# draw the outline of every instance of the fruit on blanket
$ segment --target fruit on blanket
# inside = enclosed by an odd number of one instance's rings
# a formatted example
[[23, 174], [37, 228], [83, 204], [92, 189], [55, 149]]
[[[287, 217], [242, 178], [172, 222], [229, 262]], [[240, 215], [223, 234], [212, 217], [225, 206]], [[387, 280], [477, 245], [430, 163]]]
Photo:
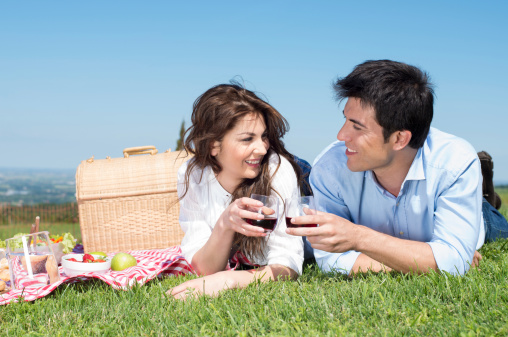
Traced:
[[0, 280], [0, 292], [4, 290], [5, 290], [6, 286], [6, 283], [2, 280]]
[[136, 260], [132, 255], [125, 253], [117, 253], [113, 258], [111, 261], [111, 269], [115, 271], [120, 271], [130, 267], [138, 265]]
[[83, 257], [83, 263], [89, 263], [94, 262], [95, 258], [92, 255], [88, 254], [84, 254]]
[[99, 256], [101, 256], [99, 257], [103, 259], [107, 258], [107, 254], [103, 252], [93, 252], [89, 253], [90, 255]]

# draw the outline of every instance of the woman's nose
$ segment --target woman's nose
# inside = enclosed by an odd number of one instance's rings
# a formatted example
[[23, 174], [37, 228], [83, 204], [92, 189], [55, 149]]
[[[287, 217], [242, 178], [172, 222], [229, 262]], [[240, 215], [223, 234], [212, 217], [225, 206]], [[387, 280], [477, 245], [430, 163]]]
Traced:
[[262, 155], [266, 154], [269, 147], [269, 145], [268, 140], [263, 140], [263, 139], [257, 142], [256, 141], [255, 153], [258, 154]]

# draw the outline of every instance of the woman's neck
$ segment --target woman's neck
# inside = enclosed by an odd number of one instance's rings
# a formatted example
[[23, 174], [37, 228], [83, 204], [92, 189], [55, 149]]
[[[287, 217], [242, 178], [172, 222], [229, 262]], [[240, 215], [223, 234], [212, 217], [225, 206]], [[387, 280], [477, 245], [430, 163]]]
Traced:
[[227, 191], [228, 193], [233, 194], [233, 193], [240, 184], [242, 182], [237, 182], [230, 179], [226, 179], [219, 174], [215, 174], [216, 179], [223, 189]]

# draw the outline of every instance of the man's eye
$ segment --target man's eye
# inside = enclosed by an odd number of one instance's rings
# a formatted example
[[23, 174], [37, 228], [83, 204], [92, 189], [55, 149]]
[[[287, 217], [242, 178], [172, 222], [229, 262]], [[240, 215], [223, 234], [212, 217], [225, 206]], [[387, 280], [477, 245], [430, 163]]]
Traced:
[[356, 130], [361, 130], [361, 128], [360, 128], [355, 124], [353, 124], [353, 128]]

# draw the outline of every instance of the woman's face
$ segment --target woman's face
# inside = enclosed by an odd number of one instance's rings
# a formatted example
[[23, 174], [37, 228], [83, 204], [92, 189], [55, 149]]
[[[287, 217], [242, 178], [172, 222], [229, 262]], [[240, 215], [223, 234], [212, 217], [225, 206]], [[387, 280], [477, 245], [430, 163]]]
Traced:
[[254, 179], [260, 172], [262, 159], [267, 153], [269, 146], [269, 142], [266, 136], [266, 126], [262, 115], [251, 113], [240, 119], [234, 128], [226, 133], [221, 142], [217, 141], [215, 142], [211, 151], [211, 155], [217, 159], [223, 170], [217, 175], [217, 179], [222, 186], [231, 194], [244, 179]]

